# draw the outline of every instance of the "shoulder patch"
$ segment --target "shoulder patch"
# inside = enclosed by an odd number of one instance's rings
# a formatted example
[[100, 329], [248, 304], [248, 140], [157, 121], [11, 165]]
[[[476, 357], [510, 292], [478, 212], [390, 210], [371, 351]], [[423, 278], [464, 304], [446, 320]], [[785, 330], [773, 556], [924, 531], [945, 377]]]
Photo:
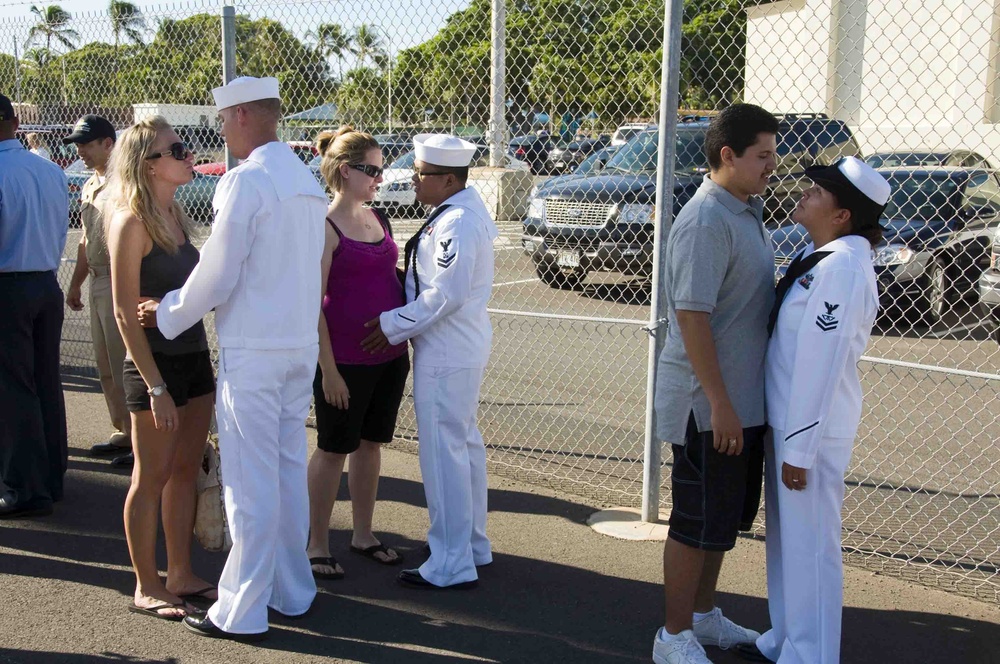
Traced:
[[823, 302], [827, 312], [816, 317], [816, 324], [823, 332], [835, 330], [839, 324], [839, 320], [834, 313], [839, 308], [840, 304], [832, 304], [828, 302]]
[[810, 272], [805, 275], [799, 279], [797, 283], [807, 290], [811, 287], [811, 285], [815, 278], [813, 274]]

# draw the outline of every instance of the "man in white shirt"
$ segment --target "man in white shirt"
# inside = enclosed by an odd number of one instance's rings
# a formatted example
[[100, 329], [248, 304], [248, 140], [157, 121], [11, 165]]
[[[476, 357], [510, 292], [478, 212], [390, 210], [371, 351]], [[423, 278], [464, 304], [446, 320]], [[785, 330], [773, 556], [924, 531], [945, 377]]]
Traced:
[[492, 563], [491, 543], [486, 535], [487, 483], [485, 446], [476, 422], [480, 388], [491, 347], [492, 330], [487, 308], [494, 276], [493, 241], [499, 233], [477, 191], [467, 187], [468, 168], [477, 146], [453, 136], [422, 134], [413, 138], [416, 154], [413, 182], [417, 200], [435, 208], [419, 232], [406, 244], [406, 304], [367, 323], [375, 330], [362, 344], [373, 353], [411, 338], [414, 346], [413, 368], [414, 400], [418, 429], [420, 466], [430, 518], [428, 540], [431, 556], [419, 569], [403, 570], [397, 578], [402, 585], [414, 588], [471, 588], [479, 582], [476, 568]]
[[321, 302], [321, 261], [327, 200], [321, 187], [287, 144], [277, 141], [280, 107], [277, 79], [241, 77], [213, 91], [230, 153], [246, 161], [222, 177], [214, 197], [215, 221], [212, 234], [202, 249], [200, 261], [181, 290], [169, 292], [157, 306], [151, 302], [139, 305], [144, 325], [157, 324], [166, 338], [173, 338], [214, 309], [220, 349], [217, 402], [223, 485], [233, 545], [219, 583], [219, 599], [206, 614], [187, 615], [185, 627], [202, 636], [256, 642], [268, 633], [267, 607], [287, 616], [303, 615], [310, 607], [317, 591], [306, 553], [308, 520], [306, 420], [318, 356], [318, 320]]

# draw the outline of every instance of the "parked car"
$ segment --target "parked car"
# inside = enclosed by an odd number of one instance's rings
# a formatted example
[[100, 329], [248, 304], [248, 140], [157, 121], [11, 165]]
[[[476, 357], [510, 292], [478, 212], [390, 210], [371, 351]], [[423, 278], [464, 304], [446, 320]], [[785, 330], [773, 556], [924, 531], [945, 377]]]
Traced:
[[563, 147], [554, 147], [549, 153], [547, 159], [547, 171], [551, 173], [562, 174], [569, 172], [590, 155], [610, 145], [610, 136], [603, 135], [595, 138], [574, 141]]
[[195, 153], [195, 165], [225, 161], [225, 143], [220, 133], [215, 128], [199, 125], [183, 125], [174, 127], [179, 138]]
[[[386, 210], [391, 216], [402, 216], [414, 212], [417, 205], [414, 192], [412, 188], [413, 168], [416, 157], [416, 153], [412, 150], [400, 156], [383, 174], [383, 182], [379, 185], [374, 204]], [[483, 167], [489, 164], [489, 148], [479, 144], [469, 167]], [[529, 170], [528, 164], [507, 154], [505, 167], [517, 170]]]
[[[651, 275], [654, 220], [655, 181], [659, 136], [659, 129], [644, 130], [616, 152], [598, 173], [539, 188], [530, 202], [522, 239], [523, 251], [533, 259], [539, 279], [554, 288], [574, 288], [592, 271], [607, 271], [643, 276]], [[784, 225], [799, 193], [808, 185], [803, 176], [805, 167], [817, 163], [830, 163], [841, 156], [856, 155], [860, 152], [849, 129], [841, 122], [815, 114], [780, 116], [778, 144], [778, 164], [765, 198], [765, 220], [772, 228]], [[709, 123], [708, 118], [692, 116], [679, 123], [676, 146], [674, 192], [674, 215], [696, 191], [709, 168], [703, 142]]]
[[530, 195], [532, 199], [549, 188], [563, 184], [573, 180], [594, 175], [600, 172], [619, 148], [611, 145], [592, 153], [587, 157], [569, 173], [550, 177], [534, 187]]
[[510, 141], [509, 148], [511, 156], [528, 164], [532, 173], [537, 175], [546, 173], [548, 155], [555, 145], [549, 136], [526, 135], [514, 138]]
[[874, 168], [891, 168], [904, 166], [922, 166], [926, 167], [943, 166], [949, 166], [971, 168], [982, 168], [991, 170], [995, 168], [989, 160], [974, 151], [960, 149], [948, 151], [910, 151], [886, 152], [871, 154], [863, 160]]
[[38, 134], [50, 156], [52, 162], [63, 168], [73, 163], [78, 157], [74, 144], [64, 145], [61, 140], [72, 132], [73, 127], [66, 125], [37, 125], [21, 124], [15, 134], [15, 136], [27, 150], [27, 135], [31, 133]]
[[[990, 255], [996, 229], [1000, 223], [1000, 181], [994, 173], [983, 169], [899, 167], [878, 170], [890, 183], [893, 191], [881, 223], [886, 227], [885, 242], [875, 249], [875, 269], [879, 284], [881, 309], [891, 316], [929, 323], [939, 321], [947, 311], [961, 301], [978, 299], [979, 280], [990, 267]], [[794, 256], [806, 243], [805, 230], [795, 224], [772, 231], [778, 272], [783, 272]]]
[[[215, 189], [220, 178], [212, 175], [205, 175], [196, 171], [193, 181], [180, 186], [177, 190], [177, 198], [193, 221], [208, 225], [212, 223], [214, 215], [212, 205]], [[93, 175], [93, 171], [78, 171], [67, 174], [69, 198], [69, 215], [71, 227], [79, 228], [81, 223], [80, 218], [80, 199], [83, 186], [89, 178]]]
[[657, 125], [650, 123], [627, 123], [619, 126], [612, 136], [610, 144], [617, 147], [621, 147], [639, 134], [647, 130], [655, 128]]
[[995, 339], [1000, 343], [1000, 228], [994, 234], [991, 246], [989, 267], [983, 271], [978, 284], [979, 294], [979, 307], [981, 314], [996, 326]]

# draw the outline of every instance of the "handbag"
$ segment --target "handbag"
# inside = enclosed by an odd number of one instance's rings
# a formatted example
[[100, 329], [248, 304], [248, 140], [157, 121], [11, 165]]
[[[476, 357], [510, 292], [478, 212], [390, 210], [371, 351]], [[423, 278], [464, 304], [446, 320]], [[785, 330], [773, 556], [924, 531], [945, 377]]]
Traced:
[[224, 506], [223, 489], [219, 453], [214, 442], [210, 439], [206, 444], [202, 463], [197, 480], [197, 500], [194, 533], [200, 544], [208, 551], [228, 551], [232, 546], [232, 541]]

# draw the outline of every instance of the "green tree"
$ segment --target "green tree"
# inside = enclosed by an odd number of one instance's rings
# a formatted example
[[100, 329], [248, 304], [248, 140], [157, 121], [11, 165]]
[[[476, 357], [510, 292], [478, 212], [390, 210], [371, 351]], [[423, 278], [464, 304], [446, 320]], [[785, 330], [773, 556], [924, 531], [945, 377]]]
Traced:
[[351, 50], [357, 58], [358, 67], [364, 67], [369, 58], [373, 59], [380, 55], [384, 55], [384, 50], [382, 40], [376, 28], [367, 24], [362, 24], [356, 28], [351, 38]]
[[120, 0], [111, 0], [109, 7], [109, 15], [111, 20], [115, 51], [117, 52], [122, 35], [135, 44], [143, 44], [143, 34], [146, 29], [146, 24], [140, 9], [134, 4]]
[[70, 14], [57, 5], [51, 5], [42, 9], [32, 4], [30, 11], [37, 17], [38, 21], [30, 30], [25, 44], [25, 48], [38, 41], [45, 41], [45, 50], [51, 53], [53, 39], [67, 49], [75, 49], [75, 43], [80, 37], [75, 31], [67, 27], [71, 19]]
[[345, 55], [351, 52], [353, 40], [351, 34], [346, 31], [342, 25], [335, 23], [326, 23], [318, 26], [315, 31], [306, 32], [306, 37], [314, 40], [317, 54], [325, 60], [334, 57], [338, 62], [339, 79], [343, 81], [343, 62]]

